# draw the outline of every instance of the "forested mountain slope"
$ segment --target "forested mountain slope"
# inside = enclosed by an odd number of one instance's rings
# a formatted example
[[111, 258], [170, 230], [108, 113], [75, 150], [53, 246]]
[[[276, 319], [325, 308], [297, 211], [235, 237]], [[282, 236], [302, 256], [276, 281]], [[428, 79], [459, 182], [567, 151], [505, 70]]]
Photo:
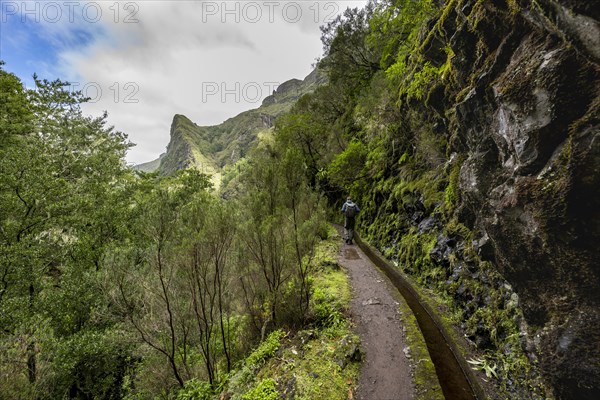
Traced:
[[221, 169], [227, 165], [232, 165], [247, 154], [249, 150], [255, 146], [259, 133], [270, 130], [275, 119], [282, 114], [288, 111], [295, 102], [303, 95], [313, 91], [325, 82], [326, 78], [320, 70], [316, 69], [303, 80], [292, 79], [280, 84], [273, 94], [265, 98], [260, 107], [242, 113], [225, 121], [219, 125], [209, 126], [198, 126], [186, 117], [182, 115], [175, 115], [172, 122], [170, 134], [170, 141], [165, 154], [159, 159], [146, 164], [156, 165], [159, 172], [164, 175], [172, 174], [176, 171], [193, 166], [206, 173], [213, 175], [213, 183], [217, 186], [220, 182]]

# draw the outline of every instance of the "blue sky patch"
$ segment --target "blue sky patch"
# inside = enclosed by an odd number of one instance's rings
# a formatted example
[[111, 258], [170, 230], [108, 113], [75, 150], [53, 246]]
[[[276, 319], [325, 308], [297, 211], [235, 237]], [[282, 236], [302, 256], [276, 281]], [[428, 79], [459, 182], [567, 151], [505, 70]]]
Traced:
[[33, 86], [32, 73], [37, 73], [39, 77], [49, 79], [64, 78], [59, 56], [61, 51], [83, 49], [93, 41], [102, 31], [102, 24], [86, 22], [72, 10], [44, 9], [40, 2], [35, 3], [37, 7], [32, 3], [2, 1], [0, 5], [1, 12], [0, 19], [0, 59], [6, 62], [5, 69], [16, 74], [23, 81], [28, 88]]

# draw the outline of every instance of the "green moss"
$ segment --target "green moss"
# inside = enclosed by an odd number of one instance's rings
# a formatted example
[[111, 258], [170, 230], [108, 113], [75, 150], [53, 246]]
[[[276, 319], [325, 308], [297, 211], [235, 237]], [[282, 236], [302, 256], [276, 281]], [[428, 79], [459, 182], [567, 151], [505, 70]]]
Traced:
[[403, 235], [398, 246], [397, 257], [399, 263], [403, 270], [413, 275], [419, 280], [426, 280], [426, 276], [428, 271], [433, 269], [433, 265], [429, 254], [436, 243], [436, 236], [430, 233], [419, 234], [416, 227], [412, 227], [408, 232]]
[[[456, 218], [452, 218], [444, 227], [444, 230], [447, 236], [455, 239], [464, 241], [469, 244], [473, 236], [473, 232], [467, 227], [463, 224], [459, 222]], [[472, 246], [467, 246], [464, 252], [469, 252], [469, 250], [472, 250]], [[477, 257], [475, 253], [472, 254], [472, 256]]]
[[469, 22], [469, 28], [471, 31], [475, 31], [480, 21], [483, 19], [485, 10], [484, 3], [485, 0], [478, 0], [471, 9], [471, 11], [467, 17], [467, 21]]
[[419, 49], [422, 54], [424, 49], [427, 45], [432, 39], [435, 34], [439, 33], [445, 35], [442, 28], [446, 20], [456, 5], [456, 0], [451, 0], [443, 7], [441, 14], [436, 23], [433, 29], [432, 28], [423, 41]]
[[[489, 262], [481, 261], [471, 244], [474, 233], [470, 229], [453, 218], [445, 224], [443, 230], [446, 235], [465, 245], [461, 257], [453, 252], [448, 258], [450, 265], [448, 269], [433, 262], [430, 257], [431, 251], [437, 242], [437, 233], [429, 232], [420, 234], [416, 226], [410, 227], [401, 237], [396, 247], [387, 248], [386, 257], [398, 260], [398, 265], [415, 280], [423, 293], [421, 297], [428, 300], [431, 309], [439, 310], [447, 331], [451, 332], [465, 359], [482, 360], [482, 364], [473, 364], [473, 369], [483, 370], [491, 376], [485, 378], [495, 380], [498, 387], [505, 391], [514, 390], [515, 384], [521, 388], [531, 388], [542, 393], [543, 387], [536, 374], [522, 347], [519, 323], [523, 317], [518, 305], [518, 297], [513, 293], [511, 288]], [[478, 341], [480, 347], [473, 347], [464, 339], [463, 335]], [[456, 327], [464, 323], [465, 331], [460, 333]], [[448, 281], [450, 273], [459, 274]], [[511, 387], [507, 387], [507, 382], [513, 382]]]
[[[348, 393], [356, 384], [359, 364], [355, 361], [345, 366], [343, 350], [347, 347], [340, 345], [341, 337], [335, 338], [322, 338], [318, 341], [311, 341], [302, 348], [303, 356], [286, 365], [284, 376], [288, 381], [295, 377], [296, 398], [309, 400], [316, 399], [336, 399], [343, 400], [347, 399]], [[344, 341], [357, 343], [359, 339], [355, 336], [350, 336]], [[295, 356], [291, 350], [283, 353], [283, 358]]]
[[507, 3], [510, 11], [512, 15], [517, 15], [521, 10], [521, 8], [517, 0], [507, 0]]
[[329, 336], [336, 336], [337, 330], [347, 330], [347, 321], [344, 314], [347, 310], [347, 305], [350, 299], [350, 289], [345, 274], [340, 270], [336, 271], [323, 271], [314, 282], [314, 290], [311, 302], [311, 306], [315, 319], [320, 327], [325, 329], [324, 333]]
[[273, 355], [278, 350], [280, 345], [280, 341], [285, 335], [282, 330], [277, 330], [271, 333], [270, 333], [268, 337], [260, 344], [258, 348], [249, 355], [246, 360], [246, 365], [251, 366], [255, 366], [264, 361]]
[[279, 400], [279, 393], [276, 388], [276, 382], [272, 379], [268, 378], [263, 380], [262, 380], [253, 388], [242, 396], [242, 400]]
[[434, 365], [430, 357], [427, 345], [420, 330], [415, 316], [403, 297], [397, 294], [396, 299], [400, 313], [403, 328], [405, 331], [405, 340], [409, 349], [414, 369], [413, 369], [416, 398], [418, 400], [443, 400], [444, 398], [437, 376]]
[[459, 183], [460, 169], [462, 165], [462, 160], [458, 161], [460, 162], [455, 162], [452, 166], [449, 174], [448, 185], [444, 192], [444, 204], [446, 212], [451, 212], [456, 206], [460, 200], [459, 193]]
[[[481, 326], [493, 327], [490, 333], [496, 349], [502, 349], [502, 351], [490, 349], [484, 351], [475, 347], [465, 339], [464, 333], [457, 328], [458, 323], [465, 321], [463, 310], [457, 304], [452, 294], [420, 287], [415, 287], [421, 298], [426, 301], [431, 309], [438, 310], [438, 315], [446, 333], [455, 344], [463, 359], [468, 360], [483, 360], [483, 364], [472, 364], [470, 368], [481, 371], [484, 364], [493, 367], [494, 373], [483, 379], [494, 380], [502, 390], [514, 390], [514, 386], [509, 388], [508, 383], [517, 381], [520, 387], [529, 388], [531, 392], [543, 393], [543, 385], [532, 368], [531, 364], [523, 350], [520, 343], [521, 339], [517, 322], [523, 316], [515, 303], [508, 305], [503, 302], [508, 287], [501, 284], [498, 288], [486, 293], [491, 295], [492, 306], [478, 307], [473, 314], [467, 320], [467, 335]], [[480, 282], [464, 280], [463, 284], [468, 285], [473, 294], [483, 294], [482, 287]]]
[[317, 326], [321, 328], [323, 335], [331, 338], [346, 334], [349, 330], [349, 322], [347, 315], [351, 299], [351, 291], [347, 276], [337, 263], [337, 260], [341, 238], [335, 229], [331, 228], [329, 240], [323, 242], [318, 246], [315, 259], [317, 266], [317, 272], [314, 276], [313, 283], [313, 294], [311, 300], [311, 314]]

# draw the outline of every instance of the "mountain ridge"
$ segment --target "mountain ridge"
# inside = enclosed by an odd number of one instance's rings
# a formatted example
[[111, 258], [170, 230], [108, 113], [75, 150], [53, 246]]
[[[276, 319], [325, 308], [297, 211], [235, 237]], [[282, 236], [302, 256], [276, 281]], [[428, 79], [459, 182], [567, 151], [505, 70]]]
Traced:
[[227, 119], [220, 124], [201, 127], [183, 114], [175, 114], [172, 121], [170, 131], [170, 140], [166, 150], [159, 158], [145, 163], [135, 165], [134, 169], [146, 172], [157, 172], [161, 175], [170, 175], [180, 170], [188, 168], [195, 168], [212, 176], [211, 180], [216, 189], [220, 184], [222, 169], [226, 166], [234, 164], [245, 156], [258, 142], [260, 133], [269, 131], [273, 126], [275, 119], [289, 110], [296, 101], [302, 96], [313, 91], [327, 81], [325, 74], [317, 67], [302, 80], [294, 78], [281, 83], [269, 96], [265, 97], [258, 108], [247, 110]]

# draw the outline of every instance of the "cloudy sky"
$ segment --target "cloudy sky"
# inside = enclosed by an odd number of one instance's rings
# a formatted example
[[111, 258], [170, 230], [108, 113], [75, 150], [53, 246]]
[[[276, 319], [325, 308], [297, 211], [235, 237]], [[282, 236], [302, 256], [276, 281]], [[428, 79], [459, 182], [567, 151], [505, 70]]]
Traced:
[[292, 78], [303, 78], [310, 73], [314, 60], [322, 54], [319, 27], [348, 7], [362, 7], [367, 0], [345, 1], [181, 1], [18, 1], [0, 0], [1, 11], [0, 32], [0, 58], [6, 62], [5, 69], [18, 75], [27, 86], [31, 88], [33, 72], [42, 78], [68, 80], [76, 90], [83, 90], [93, 101], [84, 107], [86, 113], [97, 115], [105, 109], [109, 114], [109, 121], [119, 130], [126, 132], [136, 145], [127, 156], [128, 163], [138, 163], [152, 160], [165, 150], [169, 137], [169, 129], [174, 113], [184, 114], [200, 125], [214, 125], [245, 110], [258, 107], [263, 99], [280, 83]]

